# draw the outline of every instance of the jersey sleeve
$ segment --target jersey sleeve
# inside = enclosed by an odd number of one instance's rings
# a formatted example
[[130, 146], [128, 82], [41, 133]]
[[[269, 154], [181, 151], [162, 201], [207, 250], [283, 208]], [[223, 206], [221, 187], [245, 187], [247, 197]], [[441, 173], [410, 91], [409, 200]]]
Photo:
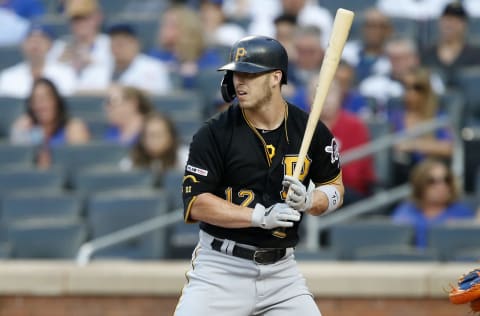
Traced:
[[214, 192], [221, 178], [223, 171], [223, 162], [217, 140], [210, 126], [206, 124], [195, 135], [190, 145], [189, 156], [186, 165], [182, 185], [182, 191], [184, 206], [184, 220], [187, 222], [192, 222], [190, 218], [190, 212], [191, 206], [197, 195], [207, 192]]
[[311, 169], [309, 173], [312, 181], [317, 185], [326, 184], [336, 179], [340, 174], [340, 162], [339, 147], [337, 142], [328, 128], [321, 122], [319, 123], [313, 137], [311, 145], [310, 157], [312, 161]]

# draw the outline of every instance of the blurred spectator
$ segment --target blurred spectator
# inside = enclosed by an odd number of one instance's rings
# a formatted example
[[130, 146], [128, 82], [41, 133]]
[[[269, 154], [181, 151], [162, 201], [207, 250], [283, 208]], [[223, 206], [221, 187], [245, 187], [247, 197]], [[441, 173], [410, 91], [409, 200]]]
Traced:
[[168, 70], [165, 64], [140, 52], [140, 43], [133, 27], [127, 24], [117, 24], [110, 27], [109, 31], [112, 55], [114, 60], [111, 71], [111, 81], [145, 90], [152, 94], [163, 94], [171, 89], [171, 85]]
[[[403, 79], [404, 91], [402, 102], [399, 106], [389, 109], [389, 120], [395, 132], [405, 131], [414, 128], [420, 124], [430, 120], [444, 116], [445, 114], [440, 112], [438, 106], [438, 100], [432, 88], [429, 71], [422, 68], [418, 68], [405, 75]], [[407, 175], [411, 167], [426, 157], [431, 156], [446, 159], [451, 158], [453, 147], [453, 135], [449, 128], [440, 128], [433, 132], [413, 139], [404, 141], [396, 145], [394, 148], [393, 160], [394, 164], [394, 180], [397, 184], [404, 183], [407, 179]]]
[[335, 75], [335, 79], [339, 86], [341, 93], [341, 104], [343, 109], [348, 111], [363, 119], [367, 119], [372, 116], [371, 112], [372, 110], [369, 106], [369, 101], [362, 95], [358, 91], [355, 86], [355, 71], [353, 67], [349, 64], [344, 61], [340, 61]]
[[[368, 143], [370, 139], [368, 128], [362, 120], [342, 108], [342, 91], [340, 86], [337, 81], [333, 81], [329, 90], [322, 110], [320, 119], [331, 131], [335, 138], [340, 154], [359, 146]], [[373, 163], [373, 158], [369, 156], [342, 166], [342, 177], [345, 189], [344, 205], [357, 201], [369, 195], [372, 191], [376, 179]], [[316, 89], [316, 80], [313, 80], [309, 87], [310, 103], [312, 104]]]
[[275, 37], [282, 45], [286, 50], [289, 57], [289, 64], [292, 64], [293, 61], [296, 61], [296, 51], [294, 46], [294, 42], [295, 36], [297, 29], [297, 20], [296, 16], [287, 14], [281, 14], [274, 19], [275, 31]]
[[396, 207], [392, 215], [392, 220], [397, 223], [402, 223], [413, 224], [416, 230], [415, 243], [419, 248], [424, 248], [428, 246], [428, 228], [434, 225], [444, 224], [450, 221], [459, 220], [470, 220], [474, 219], [474, 211], [468, 206], [461, 202], [458, 182], [455, 178], [450, 168], [441, 161], [433, 159], [428, 159], [416, 165], [410, 174], [410, 183], [412, 187], [412, 193], [409, 201], [405, 201]]
[[26, 144], [37, 145], [40, 147], [37, 158], [37, 165], [40, 167], [48, 167], [51, 162], [49, 147], [58, 145], [69, 144], [79, 144], [88, 142], [90, 137], [86, 125], [80, 120], [69, 117], [65, 101], [60, 95], [54, 83], [48, 79], [44, 78], [40, 78], [35, 81], [26, 105], [26, 113], [20, 116], [13, 124], [11, 129], [10, 138], [11, 142], [15, 144]]
[[[395, 37], [386, 42], [385, 51], [389, 61], [388, 71], [384, 73], [370, 76], [361, 82], [359, 86], [359, 90], [362, 95], [374, 98], [379, 105], [385, 105], [389, 99], [400, 97], [403, 93], [402, 81], [405, 74], [419, 67], [420, 61], [416, 44], [412, 39], [405, 37]], [[436, 93], [440, 95], [445, 92], [445, 85], [440, 76], [436, 73], [432, 73], [431, 80], [432, 87]]]
[[156, 175], [160, 175], [167, 170], [174, 169], [180, 171], [184, 170], [188, 154], [188, 149], [185, 145], [181, 145], [177, 131], [173, 122], [170, 118], [163, 114], [155, 112], [153, 112], [145, 118], [145, 122], [140, 134], [139, 140], [132, 148], [129, 157], [121, 161], [121, 168], [127, 170], [134, 168], [150, 168]]
[[440, 15], [444, 6], [453, 0], [400, 0], [402, 1], [394, 0], [378, 0], [377, 7], [385, 14], [392, 17], [396, 17], [419, 20], [424, 20], [436, 18]]
[[96, 0], [68, 0], [66, 4], [66, 13], [69, 19], [72, 34], [64, 40], [56, 40], [49, 56], [50, 59], [66, 63], [75, 69], [77, 76], [77, 91], [105, 91], [110, 83], [108, 67], [112, 61], [110, 46], [110, 41], [108, 36], [99, 32], [102, 21], [102, 15], [98, 4]]
[[109, 95], [105, 103], [105, 108], [107, 119], [109, 126], [104, 136], [104, 140], [127, 146], [132, 146], [137, 142], [146, 117], [149, 113], [153, 111], [153, 106], [147, 95], [141, 90], [137, 88], [128, 86], [111, 86]]
[[306, 87], [312, 79], [317, 77], [324, 57], [324, 51], [320, 39], [320, 30], [314, 26], [306, 26], [304, 27], [299, 27], [295, 35], [294, 41], [296, 60], [294, 65], [295, 67], [295, 76], [300, 83]]
[[222, 8], [223, 0], [201, 0], [200, 15], [203, 28], [207, 43], [208, 46], [214, 46], [218, 45], [230, 47], [237, 41], [245, 36], [245, 31], [238, 25], [227, 21]]
[[480, 64], [480, 48], [469, 44], [466, 37], [468, 21], [468, 14], [460, 3], [456, 2], [447, 5], [444, 9], [441, 17], [438, 22], [439, 33], [439, 37], [436, 43], [426, 50], [423, 57], [424, 64], [440, 71], [443, 75], [448, 86], [454, 87], [458, 84], [456, 81], [456, 72], [459, 68], [467, 66], [472, 66]]
[[224, 58], [215, 49], [207, 47], [204, 38], [201, 20], [199, 16], [196, 12], [184, 5], [176, 5], [164, 11], [160, 21], [158, 36], [158, 47], [151, 50], [149, 55], [166, 63], [169, 67], [170, 73], [175, 80], [174, 76], [178, 76], [179, 86], [187, 89], [195, 87], [195, 77], [199, 71], [206, 69], [215, 69], [222, 65]]
[[30, 20], [37, 20], [42, 17], [45, 13], [45, 9], [44, 2], [40, 0], [0, 0], [0, 8], [8, 9], [12, 11], [19, 16], [25, 19]]
[[50, 79], [58, 88], [62, 95], [69, 95], [73, 93], [75, 89], [76, 79], [75, 74], [72, 68], [60, 63], [46, 59], [48, 52], [52, 45], [53, 35], [49, 29], [39, 24], [33, 24], [28, 33], [21, 46], [24, 58], [24, 61], [13, 66], [5, 69], [0, 74], [0, 95], [12, 97], [25, 98], [30, 94], [34, 80], [43, 77]]
[[357, 82], [359, 82], [371, 75], [378, 73], [384, 73], [388, 67], [388, 61], [384, 53], [384, 46], [386, 42], [393, 33], [393, 28], [390, 19], [376, 8], [370, 8], [364, 13], [362, 25], [362, 36], [361, 40], [348, 41], [343, 51], [343, 59], [355, 67]]
[[303, 26], [316, 26], [320, 31], [319, 39], [321, 40], [323, 49], [327, 46], [333, 22], [333, 18], [328, 10], [319, 6], [318, 1], [302, 0], [282, 0], [280, 1], [276, 1], [273, 5], [266, 1], [254, 1], [259, 3], [261, 2], [263, 6], [263, 10], [259, 10], [257, 14], [252, 16], [252, 21], [249, 26], [248, 33], [251, 34], [256, 34], [274, 37], [274, 20], [278, 15], [283, 14], [294, 15], [297, 19], [298, 25]]

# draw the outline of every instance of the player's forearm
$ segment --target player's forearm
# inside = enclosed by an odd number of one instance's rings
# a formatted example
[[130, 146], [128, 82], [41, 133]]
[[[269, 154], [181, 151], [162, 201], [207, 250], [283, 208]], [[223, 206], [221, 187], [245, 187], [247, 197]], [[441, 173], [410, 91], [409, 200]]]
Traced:
[[[315, 190], [313, 193], [313, 201], [312, 206], [308, 212], [309, 214], [317, 216], [322, 214], [328, 209], [329, 205], [329, 199], [325, 193], [319, 190]], [[334, 182], [329, 184], [335, 187], [339, 194], [339, 199], [338, 203], [337, 208], [341, 206], [343, 202], [344, 191], [344, 187], [341, 178]]]
[[203, 193], [198, 195], [192, 206], [190, 212], [190, 216], [192, 220], [205, 222], [214, 225], [227, 228], [242, 228], [251, 227], [252, 217], [252, 209], [247, 207], [236, 205], [218, 197], [210, 193]]

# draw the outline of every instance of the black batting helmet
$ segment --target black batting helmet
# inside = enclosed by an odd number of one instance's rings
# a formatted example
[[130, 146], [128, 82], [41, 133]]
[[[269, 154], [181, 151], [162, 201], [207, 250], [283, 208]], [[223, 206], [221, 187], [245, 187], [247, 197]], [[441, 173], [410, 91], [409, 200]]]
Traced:
[[277, 40], [264, 36], [248, 36], [236, 42], [232, 48], [229, 57], [230, 62], [218, 69], [227, 71], [222, 81], [221, 87], [222, 95], [226, 102], [231, 102], [235, 97], [235, 90], [233, 84], [233, 72], [257, 73], [266, 72], [274, 70], [282, 70], [282, 77], [281, 84], [287, 84], [288, 58], [286, 50]]

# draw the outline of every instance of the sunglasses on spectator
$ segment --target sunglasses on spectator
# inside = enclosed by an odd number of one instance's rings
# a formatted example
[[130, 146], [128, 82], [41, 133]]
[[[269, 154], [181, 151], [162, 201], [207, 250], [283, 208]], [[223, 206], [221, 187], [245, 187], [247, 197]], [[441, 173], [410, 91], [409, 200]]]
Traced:
[[430, 185], [441, 183], [449, 183], [451, 182], [451, 178], [449, 175], [445, 175], [445, 176], [440, 177], [436, 177], [430, 176], [432, 177], [428, 177], [427, 182]]
[[413, 90], [418, 92], [422, 92], [426, 91], [426, 86], [422, 84], [418, 83], [413, 83], [415, 84], [404, 84], [405, 89], [408, 90]]

